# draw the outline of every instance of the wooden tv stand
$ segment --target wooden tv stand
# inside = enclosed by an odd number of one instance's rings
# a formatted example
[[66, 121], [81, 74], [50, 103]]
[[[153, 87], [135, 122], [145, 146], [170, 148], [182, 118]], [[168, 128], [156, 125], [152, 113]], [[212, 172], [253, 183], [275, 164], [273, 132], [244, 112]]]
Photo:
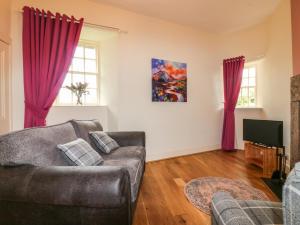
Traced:
[[250, 163], [255, 165], [263, 169], [263, 177], [266, 178], [271, 178], [273, 173], [278, 167], [277, 156], [277, 152], [276, 148], [274, 148], [266, 147], [251, 143], [252, 142], [245, 142], [244, 148], [245, 152], [245, 158], [247, 163]]

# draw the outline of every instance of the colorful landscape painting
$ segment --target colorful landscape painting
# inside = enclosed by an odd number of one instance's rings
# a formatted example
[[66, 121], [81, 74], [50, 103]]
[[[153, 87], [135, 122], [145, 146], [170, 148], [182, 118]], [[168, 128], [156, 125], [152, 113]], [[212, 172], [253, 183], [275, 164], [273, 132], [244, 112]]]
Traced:
[[165, 60], [157, 59], [153, 58], [152, 61], [152, 102], [187, 102], [187, 63], [181, 63]]

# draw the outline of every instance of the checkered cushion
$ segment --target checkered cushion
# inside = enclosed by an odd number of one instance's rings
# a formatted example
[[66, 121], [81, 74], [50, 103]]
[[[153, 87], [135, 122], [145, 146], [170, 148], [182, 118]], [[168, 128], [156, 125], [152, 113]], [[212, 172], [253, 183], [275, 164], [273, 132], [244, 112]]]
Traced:
[[233, 199], [229, 193], [222, 192], [218, 192], [213, 196], [212, 205], [212, 224], [215, 225], [278, 225], [283, 225], [282, 207], [281, 203], [272, 202], [266, 201], [258, 201], [254, 200], [246, 201], [237, 200]]
[[300, 224], [300, 163], [296, 163], [294, 169], [290, 172], [283, 189], [283, 197], [284, 217], [284, 221], [286, 225], [289, 225]]
[[120, 147], [116, 141], [110, 137], [104, 132], [100, 131], [95, 131], [97, 132], [91, 132], [89, 133], [91, 138], [99, 150], [107, 154], [108, 154], [112, 151]]
[[96, 166], [98, 165], [104, 161], [102, 157], [85, 141], [80, 138], [76, 140], [65, 144], [61, 144], [57, 146], [66, 156], [73, 165], [82, 166]]

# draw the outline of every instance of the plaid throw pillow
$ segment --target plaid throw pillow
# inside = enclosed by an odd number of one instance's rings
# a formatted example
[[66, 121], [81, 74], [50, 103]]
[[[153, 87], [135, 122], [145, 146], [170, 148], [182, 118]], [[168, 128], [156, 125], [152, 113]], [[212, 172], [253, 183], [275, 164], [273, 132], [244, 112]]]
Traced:
[[105, 133], [100, 131], [95, 131], [97, 132], [91, 132], [89, 133], [91, 138], [99, 150], [107, 154], [108, 154], [112, 151], [120, 147], [116, 141], [110, 137]]
[[73, 165], [82, 166], [96, 166], [103, 162], [104, 161], [102, 157], [85, 141], [80, 138], [76, 140], [65, 144], [56, 145], [71, 161]]

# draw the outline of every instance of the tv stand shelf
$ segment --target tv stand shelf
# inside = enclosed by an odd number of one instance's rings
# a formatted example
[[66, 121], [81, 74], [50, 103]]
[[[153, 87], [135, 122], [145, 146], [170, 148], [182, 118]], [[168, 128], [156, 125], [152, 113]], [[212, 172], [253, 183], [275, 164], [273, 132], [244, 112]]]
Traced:
[[263, 169], [263, 177], [267, 178], [271, 178], [271, 177], [273, 173], [277, 168], [277, 154], [276, 149], [268, 147], [261, 146], [250, 142], [245, 142], [245, 158], [247, 163], [250, 163], [255, 165]]

